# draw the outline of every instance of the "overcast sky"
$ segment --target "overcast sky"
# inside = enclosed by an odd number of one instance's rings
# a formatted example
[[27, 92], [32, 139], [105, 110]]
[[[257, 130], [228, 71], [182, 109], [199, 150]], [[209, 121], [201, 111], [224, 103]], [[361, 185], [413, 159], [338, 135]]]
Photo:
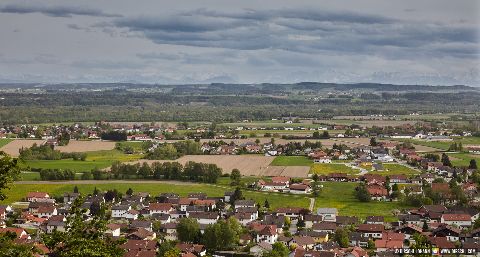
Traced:
[[403, 0], [399, 1], [377, 0], [288, 1], [274, 0], [217, 0], [146, 1], [108, 0], [57, 1], [33, 0], [0, 1], [0, 82], [119, 82], [186, 83], [225, 82], [245, 83], [318, 81], [323, 82], [368, 82], [445, 85], [460, 84], [480, 86], [479, 0]]

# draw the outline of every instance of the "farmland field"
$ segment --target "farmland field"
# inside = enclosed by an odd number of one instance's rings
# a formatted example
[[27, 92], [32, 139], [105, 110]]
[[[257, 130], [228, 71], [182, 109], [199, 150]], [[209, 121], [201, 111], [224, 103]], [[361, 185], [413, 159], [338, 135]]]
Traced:
[[18, 157], [19, 155], [19, 151], [22, 147], [24, 148], [28, 148], [32, 146], [32, 145], [36, 143], [37, 145], [41, 144], [45, 142], [45, 140], [35, 140], [19, 139], [15, 139], [12, 141], [0, 148], [0, 150], [5, 152], [10, 155], [14, 157]]
[[303, 156], [278, 156], [272, 161], [271, 165], [274, 166], [309, 166], [313, 165], [313, 161], [307, 157]]
[[330, 164], [320, 163], [322, 164], [314, 164], [311, 169], [310, 172], [316, 174], [323, 175], [327, 175], [333, 173], [346, 173], [352, 175], [358, 174], [359, 170], [354, 169], [343, 164], [338, 164], [334, 163]]
[[72, 140], [65, 146], [56, 146], [55, 149], [60, 151], [63, 152], [87, 152], [105, 150], [110, 150], [114, 149], [115, 146], [115, 142], [109, 141], [84, 141]]
[[[190, 161], [215, 164], [222, 169], [224, 173], [230, 173], [234, 168], [239, 169], [242, 175], [247, 176], [278, 176], [301, 177], [305, 177], [308, 175], [309, 167], [303, 166], [270, 166], [275, 157], [256, 155], [187, 155], [173, 161], [181, 163], [183, 165]], [[158, 162], [170, 162], [163, 160], [145, 160], [141, 159], [132, 163], [145, 162], [149, 163]]]

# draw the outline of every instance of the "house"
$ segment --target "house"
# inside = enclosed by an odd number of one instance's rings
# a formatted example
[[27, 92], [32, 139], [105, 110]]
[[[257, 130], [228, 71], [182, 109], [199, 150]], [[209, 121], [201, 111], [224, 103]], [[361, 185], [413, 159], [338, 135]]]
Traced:
[[126, 243], [120, 246], [120, 248], [124, 249], [128, 252], [123, 256], [135, 256], [150, 257], [154, 257], [156, 254], [157, 241], [155, 240], [139, 240], [129, 239]]
[[289, 185], [290, 181], [291, 180], [287, 177], [281, 176], [275, 176], [277, 177], [272, 177], [271, 180], [273, 183], [282, 183], [286, 185], [287, 186]]
[[168, 203], [150, 203], [149, 208], [149, 214], [151, 215], [157, 213], [162, 213], [167, 214], [173, 210], [172, 204]]
[[156, 239], [156, 233], [152, 231], [150, 231], [144, 228], [137, 228], [134, 232], [127, 235], [126, 237], [127, 239], [144, 240], [152, 240]]
[[360, 224], [357, 230], [358, 232], [362, 233], [362, 236], [366, 238], [382, 239], [382, 234], [384, 231], [384, 227], [383, 225], [375, 224]]
[[196, 256], [205, 256], [206, 254], [206, 249], [204, 245], [196, 244], [195, 244], [180, 243], [176, 245], [176, 248], [180, 250], [183, 253], [193, 253], [195, 257]]
[[65, 220], [63, 216], [61, 218], [55, 219], [49, 219], [47, 222], [46, 229], [46, 233], [51, 233], [54, 231], [61, 231], [59, 232], [65, 231]]
[[444, 224], [441, 225], [432, 231], [432, 235], [436, 237], [443, 237], [447, 238], [448, 241], [453, 242], [457, 241], [461, 238], [460, 237], [461, 230], [452, 226]]
[[399, 174], [397, 175], [393, 174], [389, 176], [390, 180], [390, 183], [395, 183], [393, 184], [402, 183], [407, 183], [408, 181], [408, 179], [406, 175]]
[[470, 227], [472, 224], [472, 217], [468, 214], [443, 214], [441, 217], [441, 223], [443, 223], [449, 225], [454, 225], [460, 227]]
[[189, 214], [189, 218], [193, 218], [197, 220], [199, 224], [212, 224], [216, 223], [219, 217], [218, 213], [210, 212], [194, 212]]
[[260, 182], [259, 180], [259, 186], [261, 190], [265, 191], [269, 191], [280, 192], [284, 191], [288, 189], [288, 186], [284, 183], [266, 182], [265, 183], [262, 179]]
[[236, 200], [234, 203], [234, 208], [236, 209], [244, 207], [256, 207], [256, 205], [255, 201], [251, 200]]
[[318, 158], [314, 159], [314, 163], [332, 163], [332, 159], [329, 157], [320, 157], [322, 158]]
[[257, 243], [264, 242], [271, 244], [275, 244], [273, 243], [277, 242], [278, 236], [277, 229], [276, 225], [266, 225], [262, 230], [258, 232], [257, 237]]
[[112, 223], [108, 224], [107, 225], [107, 229], [105, 233], [106, 233], [112, 236], [113, 237], [119, 237], [121, 232], [121, 225]]
[[338, 209], [334, 208], [318, 208], [317, 210], [317, 214], [323, 217], [323, 221], [334, 222], [336, 222], [336, 219], [338, 215]]
[[384, 223], [384, 217], [382, 216], [368, 216], [367, 218], [366, 216], [365, 224], [378, 224], [383, 225]]
[[50, 199], [50, 195], [48, 193], [44, 192], [29, 192], [26, 198], [28, 202], [53, 202], [51, 201], [55, 199]]
[[372, 200], [376, 200], [380, 201], [385, 200], [388, 196], [388, 192], [386, 188], [384, 186], [376, 184], [371, 184], [373, 185], [367, 185], [367, 190], [370, 195]]
[[16, 237], [19, 239], [31, 239], [27, 232], [22, 228], [6, 227], [8, 228], [0, 228], [0, 234], [3, 234], [8, 232], [16, 234]]
[[312, 225], [312, 231], [316, 232], [320, 232], [333, 233], [337, 230], [337, 224], [333, 222], [324, 222], [326, 221], [322, 222], [316, 223]]
[[111, 209], [112, 213], [111, 217], [114, 218], [125, 218], [127, 212], [131, 210], [131, 206], [129, 205], [115, 205], [117, 206], [112, 206]]
[[151, 221], [143, 220], [133, 220], [130, 225], [130, 228], [135, 229], [141, 228], [145, 229], [149, 231], [152, 231], [153, 229], [152, 223]]
[[312, 215], [308, 214], [304, 216], [305, 228], [310, 229], [308, 228], [312, 228], [313, 224], [318, 223], [323, 221], [323, 216], [321, 215]]
[[313, 237], [307, 236], [293, 236], [287, 243], [289, 247], [301, 247], [308, 250], [313, 248], [316, 243]]
[[249, 252], [254, 256], [258, 257], [262, 256], [264, 252], [268, 252], [272, 250], [272, 244], [271, 244], [267, 242], [259, 242], [259, 243], [252, 247], [251, 247]]
[[70, 203], [74, 201], [80, 194], [78, 193], [73, 193], [67, 192], [69, 193], [64, 193], [63, 198], [63, 202], [66, 203]]
[[289, 188], [290, 189], [290, 193], [295, 194], [307, 194], [311, 192], [311, 187], [309, 185], [301, 184], [291, 184]]
[[40, 218], [49, 218], [54, 215], [57, 215], [57, 208], [54, 206], [53, 205], [49, 206], [43, 205], [44, 206], [40, 206], [37, 211], [37, 216]]
[[297, 220], [298, 218], [302, 216], [302, 214], [303, 208], [295, 207], [285, 207], [281, 208], [278, 208], [276, 211], [277, 215], [282, 215], [286, 217], [288, 217], [293, 220]]

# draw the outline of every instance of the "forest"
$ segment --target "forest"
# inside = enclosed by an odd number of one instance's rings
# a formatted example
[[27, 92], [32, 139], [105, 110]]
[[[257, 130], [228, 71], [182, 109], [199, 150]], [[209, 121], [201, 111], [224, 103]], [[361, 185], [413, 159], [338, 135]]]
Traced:
[[262, 120], [290, 116], [324, 119], [337, 115], [400, 115], [414, 112], [433, 113], [440, 111], [452, 113], [457, 112], [466, 113], [479, 111], [480, 107], [480, 92], [478, 88], [462, 86], [435, 87], [435, 91], [429, 86], [390, 85], [374, 84], [340, 84], [301, 83], [293, 84], [228, 85], [224, 84], [198, 85], [178, 85], [174, 86], [160, 85], [102, 84], [75, 84], [49, 85], [40, 87], [33, 85], [0, 85], [0, 123], [8, 124], [94, 121], [100, 120], [115, 121], [201, 121], [232, 122], [245, 119], [254, 120]]

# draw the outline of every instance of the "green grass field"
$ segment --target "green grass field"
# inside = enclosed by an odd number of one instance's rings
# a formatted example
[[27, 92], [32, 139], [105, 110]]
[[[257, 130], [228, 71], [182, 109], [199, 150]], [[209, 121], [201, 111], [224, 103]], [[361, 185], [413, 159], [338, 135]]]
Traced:
[[[125, 183], [101, 184], [78, 184], [79, 192], [86, 194], [92, 193], [95, 187], [102, 190], [116, 189], [124, 194], [130, 187], [136, 192], [148, 192], [154, 196], [164, 192], [173, 192], [185, 197], [188, 193], [195, 192], [203, 192], [214, 197], [223, 196], [225, 191], [231, 191], [235, 189], [229, 187], [206, 184], [190, 184], [186, 185], [164, 184], [147, 184], [129, 183], [126, 180]], [[7, 204], [20, 201], [25, 197], [28, 192], [34, 191], [47, 192], [55, 196], [63, 195], [64, 192], [72, 192], [75, 185], [69, 184], [17, 184], [12, 186], [12, 190], [6, 190], [8, 197], [2, 204]], [[276, 193], [271, 193], [251, 191], [244, 190], [243, 193], [246, 199], [252, 199], [262, 204], [267, 198], [272, 209], [285, 206], [294, 207], [301, 207], [308, 208], [309, 204], [309, 199], [305, 196]]]
[[4, 146], [12, 141], [12, 139], [0, 139], [0, 148]]
[[451, 145], [455, 142], [460, 143], [460, 142], [464, 145], [480, 145], [480, 137], [457, 137], [452, 141], [445, 142], [439, 141], [429, 141], [413, 139], [392, 139], [396, 141], [406, 142], [410, 142], [414, 144], [426, 146], [436, 148], [442, 150], [448, 150]]
[[454, 157], [449, 159], [451, 159], [451, 163], [455, 166], [468, 166], [471, 160], [474, 159], [476, 160], [478, 166], [479, 164], [480, 166], [480, 155], [476, 155], [471, 153], [455, 153], [451, 154], [448, 154], [449, 157]]
[[311, 166], [313, 165], [313, 161], [307, 157], [305, 156], [277, 156], [272, 162], [270, 165], [275, 166]]
[[315, 208], [326, 207], [338, 208], [340, 215], [350, 215], [364, 218], [364, 217], [372, 215], [381, 215], [386, 217], [386, 219], [390, 221], [395, 220], [392, 210], [401, 210], [406, 208], [409, 206], [404, 206], [398, 202], [381, 202], [373, 201], [365, 203], [357, 200], [354, 195], [354, 190], [358, 183], [332, 182], [323, 182], [322, 185], [324, 185], [319, 197], [316, 198], [315, 204]]
[[409, 177], [412, 177], [420, 174], [419, 172], [413, 169], [404, 166], [399, 164], [383, 164], [383, 166], [385, 170], [383, 171], [372, 171], [368, 173], [375, 174], [379, 174], [384, 176], [393, 175], [405, 175]]
[[[358, 201], [353, 194], [356, 183], [324, 182], [322, 191], [320, 196], [316, 198], [315, 204], [315, 208], [324, 207], [331, 207], [338, 208], [341, 215], [354, 215], [362, 218], [371, 215], [385, 215], [389, 220], [393, 220], [392, 210], [397, 209], [401, 210], [406, 207], [397, 202], [375, 202], [363, 203]], [[164, 192], [173, 192], [185, 196], [191, 192], [202, 192], [206, 193], [210, 196], [223, 196], [225, 191], [232, 191], [233, 187], [207, 184], [197, 184], [179, 185], [163, 183], [155, 184], [141, 184], [129, 183], [126, 180], [125, 183], [101, 184], [81, 184], [77, 185], [80, 192], [85, 194], [92, 193], [95, 187], [101, 190], [117, 189], [121, 192], [126, 192], [128, 188], [132, 188], [136, 192], [148, 192], [154, 196]], [[310, 202], [309, 196], [242, 190], [246, 199], [252, 199], [263, 205], [264, 201], [268, 200], [272, 209], [283, 207], [299, 207], [308, 208]], [[47, 192], [55, 196], [63, 195], [64, 192], [72, 192], [75, 185], [71, 184], [18, 184], [13, 186], [12, 189], [6, 191], [8, 198], [1, 204], [7, 204], [20, 201], [24, 198], [27, 192], [36, 191]]]
[[321, 164], [314, 164], [311, 169], [310, 172], [311, 173], [322, 175], [327, 175], [331, 173], [346, 173], [352, 175], [358, 174], [360, 170], [353, 169], [343, 164], [335, 164], [337, 163], [327, 164], [323, 163]]
[[87, 157], [85, 161], [75, 161], [71, 159], [53, 160], [28, 160], [19, 164], [23, 168], [32, 168], [55, 169], [70, 169], [74, 171], [80, 172], [89, 171], [95, 168], [103, 169], [109, 167], [114, 161], [118, 161], [125, 162], [137, 160], [143, 157], [139, 154], [133, 154], [129, 155], [117, 150], [105, 150], [101, 151], [87, 152]]

